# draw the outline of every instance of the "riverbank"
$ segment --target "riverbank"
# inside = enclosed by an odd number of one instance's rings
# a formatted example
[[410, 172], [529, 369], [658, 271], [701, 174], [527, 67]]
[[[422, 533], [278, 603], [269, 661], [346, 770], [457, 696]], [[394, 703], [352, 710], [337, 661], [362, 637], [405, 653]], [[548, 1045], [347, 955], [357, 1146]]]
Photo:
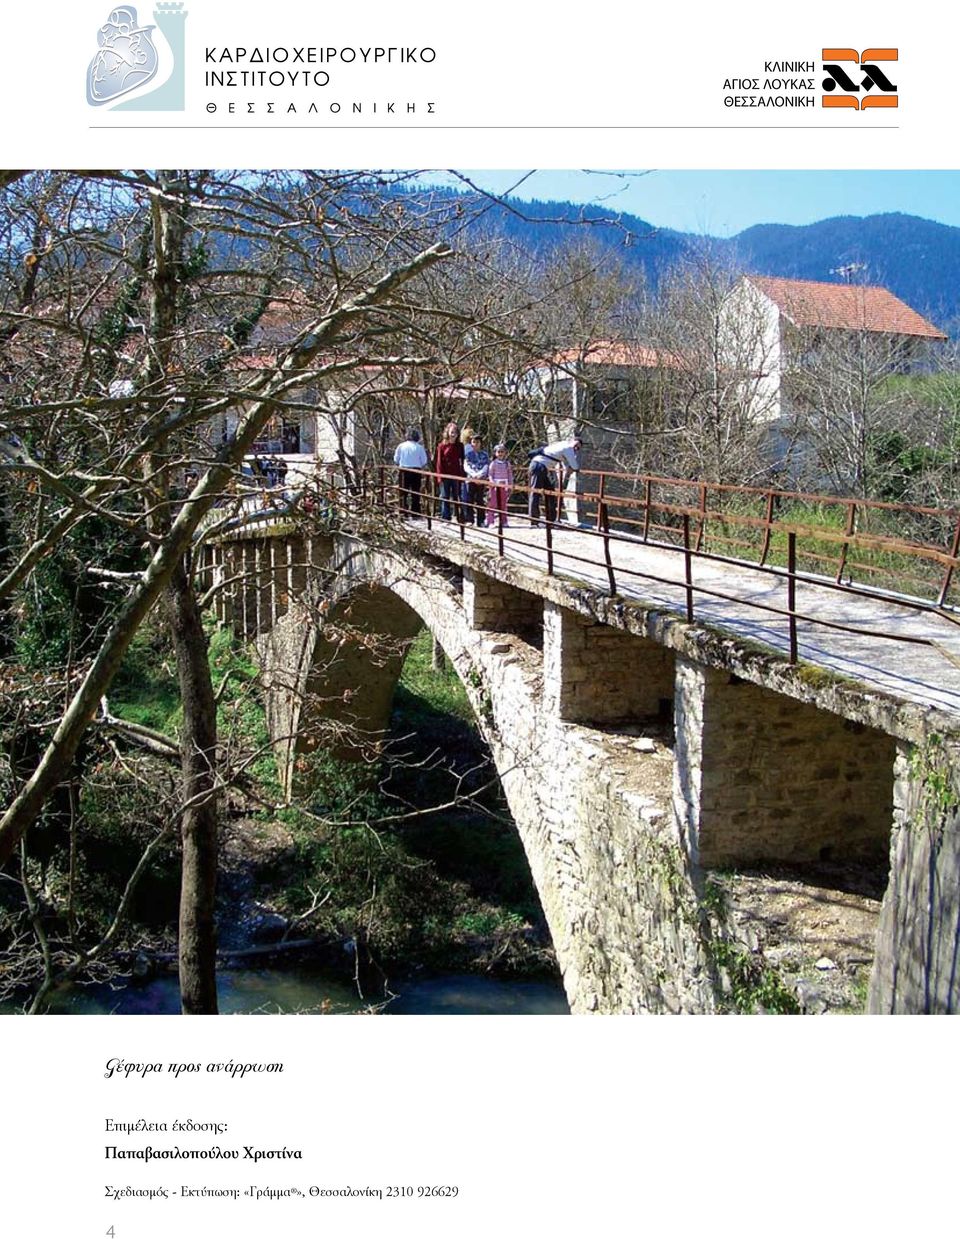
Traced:
[[[280, 800], [252, 652], [221, 630], [210, 630], [210, 661], [218, 694], [220, 742], [245, 774], [222, 796], [217, 935], [230, 998], [237, 964], [251, 974], [268, 962], [279, 993], [283, 974], [310, 966], [366, 1003], [390, 1001], [399, 979], [471, 974], [493, 983], [543, 983], [562, 995], [558, 972], [526, 858], [462, 687], [449, 667], [433, 668], [429, 635], [416, 639], [406, 660], [382, 763], [376, 772], [313, 757], [311, 791], [296, 807], [278, 806]], [[73, 917], [73, 932], [92, 940], [105, 931], [141, 851], [162, 827], [162, 805], [175, 798], [176, 766], [156, 753], [122, 749], [96, 749], [78, 779], [74, 818], [30, 837], [45, 850], [37, 858], [37, 900], [54, 939], [71, 933], [63, 908]], [[172, 835], [158, 845], [126, 905], [126, 919], [107, 952], [78, 978], [89, 986], [165, 984], [175, 961], [179, 856]], [[177, 741], [181, 705], [172, 660], [158, 635], [147, 628], [135, 644], [109, 705], [117, 717]], [[22, 985], [6, 992], [17, 1010], [37, 982], [25, 971]], [[26, 919], [12, 901], [7, 918], [14, 934]]]

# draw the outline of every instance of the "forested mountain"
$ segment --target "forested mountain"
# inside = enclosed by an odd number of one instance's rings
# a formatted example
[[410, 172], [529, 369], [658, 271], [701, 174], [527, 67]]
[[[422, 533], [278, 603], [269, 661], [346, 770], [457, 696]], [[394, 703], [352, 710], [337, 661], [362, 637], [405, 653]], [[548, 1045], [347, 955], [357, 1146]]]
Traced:
[[864, 264], [863, 281], [884, 286], [943, 328], [955, 334], [960, 313], [960, 229], [910, 215], [892, 213], [865, 217], [839, 216], [805, 226], [757, 225], [737, 235], [730, 244], [737, 258], [746, 269], [760, 273], [815, 280], [837, 279], [830, 271], [846, 264]]
[[713, 254], [753, 273], [825, 281], [838, 280], [837, 268], [858, 264], [857, 280], [884, 286], [954, 336], [960, 328], [960, 229], [911, 215], [892, 213], [862, 217], [840, 216], [803, 226], [758, 224], [729, 239], [703, 237], [654, 226], [640, 218], [600, 207], [561, 202], [534, 201], [493, 207], [483, 219], [527, 251], [546, 258], [552, 249], [582, 232], [571, 225], [587, 222], [589, 235], [619, 253], [625, 262], [642, 268], [650, 284], [656, 285], [660, 272], [691, 250], [708, 246]]

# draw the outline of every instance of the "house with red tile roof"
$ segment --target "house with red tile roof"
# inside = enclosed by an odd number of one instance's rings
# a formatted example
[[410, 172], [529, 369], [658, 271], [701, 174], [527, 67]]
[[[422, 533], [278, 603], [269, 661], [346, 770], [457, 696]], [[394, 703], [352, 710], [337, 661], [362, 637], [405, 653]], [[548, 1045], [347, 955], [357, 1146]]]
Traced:
[[527, 386], [530, 393], [540, 401], [556, 433], [563, 436], [581, 423], [597, 428], [620, 420], [621, 415], [644, 405], [658, 405], [661, 399], [664, 373], [682, 368], [683, 360], [677, 355], [634, 340], [609, 339], [592, 341], [579, 347], [562, 349], [531, 367]]
[[[458, 368], [419, 364], [392, 357], [362, 359], [349, 351], [332, 351], [313, 362], [328, 371], [319, 381], [314, 374], [302, 387], [291, 389], [252, 447], [251, 456], [266, 460], [282, 456], [292, 470], [309, 474], [316, 464], [338, 463], [346, 471], [391, 459], [394, 447], [411, 424], [419, 427], [429, 450], [441, 426], [454, 419], [464, 426], [508, 399], [508, 382], [484, 370], [472, 359]], [[277, 365], [278, 350], [308, 326], [314, 314], [296, 287], [288, 295], [271, 300], [228, 366], [242, 383], [246, 375]], [[231, 408], [210, 429], [214, 439], [228, 438], [235, 433], [241, 410]]]
[[943, 332], [886, 288], [842, 282], [831, 283], [746, 274], [728, 298], [727, 312], [732, 315], [757, 314], [764, 325], [759, 351], [763, 358], [759, 388], [767, 420], [774, 421], [790, 413], [789, 376], [792, 370], [811, 364], [827, 343], [836, 351], [846, 341], [862, 340], [888, 348], [890, 373], [906, 373], [921, 366], [929, 359], [931, 347], [948, 340]]
[[946, 335], [886, 288], [846, 283], [830, 283], [754, 275], [744, 277], [746, 282], [775, 305], [783, 317], [796, 327], [858, 332], [863, 331], [913, 339], [946, 340]]

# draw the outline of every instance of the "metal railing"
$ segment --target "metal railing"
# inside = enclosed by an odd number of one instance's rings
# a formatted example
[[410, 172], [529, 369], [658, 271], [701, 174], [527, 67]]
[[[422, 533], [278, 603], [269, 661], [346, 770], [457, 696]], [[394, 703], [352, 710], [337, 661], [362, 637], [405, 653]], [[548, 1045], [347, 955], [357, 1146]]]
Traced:
[[[570, 565], [604, 569], [610, 596], [619, 594], [618, 581], [644, 581], [682, 589], [687, 621], [695, 621], [697, 596], [734, 603], [787, 619], [790, 662], [799, 661], [798, 622], [863, 636], [879, 637], [932, 648], [952, 659], [933, 638], [865, 628], [798, 611], [797, 586], [813, 586], [857, 598], [875, 599], [910, 611], [934, 613], [960, 626], [953, 605], [960, 548], [960, 512], [947, 509], [668, 478], [581, 470], [579, 491], [537, 490], [518, 483], [512, 487], [510, 516], [523, 517], [531, 494], [538, 493], [545, 532], [544, 549], [547, 575], [556, 575], [558, 556]], [[423, 518], [429, 530], [438, 519], [438, 483], [443, 480], [464, 485], [468, 479], [422, 471], [418, 514], [411, 511], [414, 492], [401, 490], [396, 467], [385, 465], [364, 473], [360, 493], [380, 507]], [[695, 583], [694, 564], [697, 560], [746, 568], [786, 584], [786, 608]], [[613, 561], [613, 546], [651, 546], [682, 555], [682, 576], [666, 577]], [[529, 552], [530, 542], [507, 535], [504, 511], [497, 509], [493, 522], [475, 526], [482, 537], [489, 537], [500, 557], [513, 547]], [[556, 546], [556, 532], [569, 529], [598, 542], [598, 555], [589, 557]], [[475, 509], [463, 497], [448, 500], [462, 541]], [[493, 483], [469, 479], [485, 495]]]

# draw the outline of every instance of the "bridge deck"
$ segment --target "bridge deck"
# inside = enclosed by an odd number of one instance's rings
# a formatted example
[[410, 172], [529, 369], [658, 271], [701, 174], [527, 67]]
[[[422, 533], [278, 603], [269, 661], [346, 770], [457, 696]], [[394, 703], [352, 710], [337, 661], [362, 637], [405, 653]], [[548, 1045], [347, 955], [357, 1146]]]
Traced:
[[[863, 598], [802, 581], [796, 587], [796, 612], [810, 619], [797, 619], [799, 658], [902, 700], [960, 714], [960, 626], [943, 615], [912, 609], [892, 599]], [[788, 617], [756, 609], [756, 604], [788, 610], [788, 579], [745, 565], [732, 565], [694, 556], [692, 578], [696, 589], [732, 596], [732, 601], [694, 592], [695, 619], [786, 653], [790, 651]], [[686, 615], [683, 550], [611, 539], [610, 547], [618, 594], [656, 608]], [[563, 524], [553, 527], [554, 575], [587, 581], [603, 593], [609, 590], [601, 537]], [[533, 528], [521, 517], [505, 529], [504, 557], [547, 571], [545, 528]], [[496, 531], [466, 527], [466, 541], [497, 554]], [[460, 541], [459, 525], [435, 520], [432, 537]], [[822, 621], [857, 628], [858, 632], [839, 631], [811, 621]], [[890, 639], [890, 635], [928, 640], [929, 646]], [[423, 519], [409, 522], [412, 529], [424, 530]], [[662, 578], [666, 583], [642, 579], [631, 573]]]

